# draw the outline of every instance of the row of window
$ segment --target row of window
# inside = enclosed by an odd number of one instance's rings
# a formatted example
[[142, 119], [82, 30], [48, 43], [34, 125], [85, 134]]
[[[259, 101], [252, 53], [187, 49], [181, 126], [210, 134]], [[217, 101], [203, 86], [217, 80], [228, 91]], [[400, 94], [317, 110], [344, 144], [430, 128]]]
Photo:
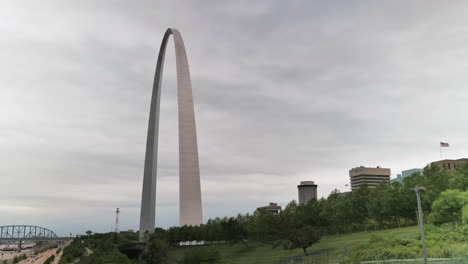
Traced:
[[[447, 163], [447, 166], [446, 163], [443, 163], [443, 168], [448, 168], [450, 171], [451, 167], [451, 163]], [[456, 167], [456, 164], [453, 164], [453, 169], [457, 168]]]

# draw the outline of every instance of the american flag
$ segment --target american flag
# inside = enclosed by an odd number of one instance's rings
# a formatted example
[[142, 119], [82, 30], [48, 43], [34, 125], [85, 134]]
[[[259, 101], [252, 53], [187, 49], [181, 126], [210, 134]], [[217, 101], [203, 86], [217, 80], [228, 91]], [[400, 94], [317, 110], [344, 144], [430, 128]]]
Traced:
[[440, 143], [440, 147], [449, 147], [449, 143], [441, 142]]

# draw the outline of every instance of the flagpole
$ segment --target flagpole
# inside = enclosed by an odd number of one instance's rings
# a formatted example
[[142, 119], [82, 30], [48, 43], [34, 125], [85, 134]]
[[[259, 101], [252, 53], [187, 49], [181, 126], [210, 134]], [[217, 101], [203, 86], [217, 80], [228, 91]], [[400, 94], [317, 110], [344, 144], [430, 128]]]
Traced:
[[442, 161], [442, 151], [441, 150], [442, 148], [441, 143], [439, 149], [440, 147], [440, 158]]

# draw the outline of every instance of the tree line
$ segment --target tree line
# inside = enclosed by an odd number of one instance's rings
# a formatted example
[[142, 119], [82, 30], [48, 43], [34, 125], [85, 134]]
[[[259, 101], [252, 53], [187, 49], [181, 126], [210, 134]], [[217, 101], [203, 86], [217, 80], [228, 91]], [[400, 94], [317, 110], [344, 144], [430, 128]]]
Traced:
[[[425, 220], [436, 224], [453, 223], [451, 224], [468, 223], [468, 162], [450, 171], [435, 165], [428, 165], [422, 171], [404, 178], [402, 182], [393, 182], [381, 184], [373, 189], [363, 186], [351, 192], [342, 193], [335, 189], [328, 197], [302, 204], [291, 201], [277, 216], [263, 209], [247, 214], [240, 214], [234, 217], [229, 217], [210, 219], [204, 225], [175, 227], [167, 229], [156, 228], [154, 232], [143, 234], [145, 242], [140, 242], [138, 233], [102, 234], [88, 235], [74, 241], [69, 247], [65, 248], [61, 263], [68, 263], [80, 258], [86, 263], [99, 263], [113, 259], [117, 263], [145, 263], [150, 264], [165, 263], [169, 261], [168, 250], [182, 241], [204, 241], [211, 244], [222, 243], [241, 243], [248, 249], [251, 242], [259, 242], [269, 245], [273, 248], [293, 249], [300, 248], [307, 254], [307, 248], [320, 241], [321, 237], [325, 235], [390, 228], [413, 225], [417, 223], [416, 212], [417, 208], [415, 194], [412, 189], [417, 185], [427, 188], [421, 196]], [[178, 263], [220, 263], [221, 256], [215, 247], [193, 247], [185, 251]], [[144, 247], [140, 260], [131, 260], [119, 251], [133, 247]], [[88, 256], [84, 255], [86, 246], [95, 252]]]
[[[172, 244], [182, 241], [223, 241], [227, 243], [243, 243], [248, 247], [248, 241], [258, 241], [269, 244], [273, 247], [294, 248], [301, 248], [305, 251], [311, 245], [319, 241], [321, 236], [329, 234], [339, 234], [351, 232], [391, 228], [417, 224], [417, 208], [415, 194], [412, 189], [417, 185], [424, 186], [427, 190], [422, 195], [422, 205], [425, 215], [430, 215], [433, 209], [433, 204], [443, 191], [450, 189], [464, 191], [468, 190], [468, 162], [451, 171], [435, 165], [429, 165], [424, 168], [422, 173], [418, 172], [404, 178], [402, 182], [383, 183], [372, 189], [364, 185], [358, 189], [351, 192], [342, 193], [336, 189], [328, 197], [310, 201], [306, 204], [298, 204], [294, 201], [290, 202], [279, 215], [275, 215], [265, 210], [258, 210], [251, 214], [240, 214], [235, 217], [209, 219], [207, 223], [199, 226], [192, 226], [172, 227], [167, 230], [159, 230], [159, 234]], [[444, 222], [440, 219], [437, 223]]]

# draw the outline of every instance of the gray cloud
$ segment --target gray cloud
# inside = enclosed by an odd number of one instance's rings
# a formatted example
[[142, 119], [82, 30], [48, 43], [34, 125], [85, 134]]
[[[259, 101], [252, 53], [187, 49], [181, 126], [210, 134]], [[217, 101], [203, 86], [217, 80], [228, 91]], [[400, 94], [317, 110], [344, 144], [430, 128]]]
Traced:
[[[362, 165], [391, 167], [394, 175], [403, 169], [419, 167], [439, 158], [438, 141], [450, 141], [451, 147], [444, 153], [447, 158], [466, 157], [468, 144], [463, 116], [467, 98], [464, 61], [468, 58], [466, 19], [467, 4], [460, 0], [442, 4], [437, 1], [348, 2], [284, 1], [210, 1], [189, 3], [176, 1], [103, 2], [89, 1], [72, 2], [48, 1], [39, 4], [18, 1], [2, 4], [0, 11], [0, 71], [0, 159], [1, 190], [0, 224], [35, 222], [65, 234], [89, 229], [103, 231], [112, 229], [114, 208], [121, 207], [122, 227], [137, 229], [146, 132], [150, 97], [156, 57], [162, 36], [168, 26], [181, 30], [187, 47], [192, 76], [199, 142], [205, 218], [251, 212], [256, 207], [271, 201], [284, 205], [297, 196], [296, 184], [301, 180], [315, 180], [319, 185], [319, 196], [325, 196], [335, 188], [345, 191], [350, 167]], [[157, 224], [166, 227], [178, 224], [177, 135], [174, 50], [170, 44], [166, 60], [161, 116]]]

